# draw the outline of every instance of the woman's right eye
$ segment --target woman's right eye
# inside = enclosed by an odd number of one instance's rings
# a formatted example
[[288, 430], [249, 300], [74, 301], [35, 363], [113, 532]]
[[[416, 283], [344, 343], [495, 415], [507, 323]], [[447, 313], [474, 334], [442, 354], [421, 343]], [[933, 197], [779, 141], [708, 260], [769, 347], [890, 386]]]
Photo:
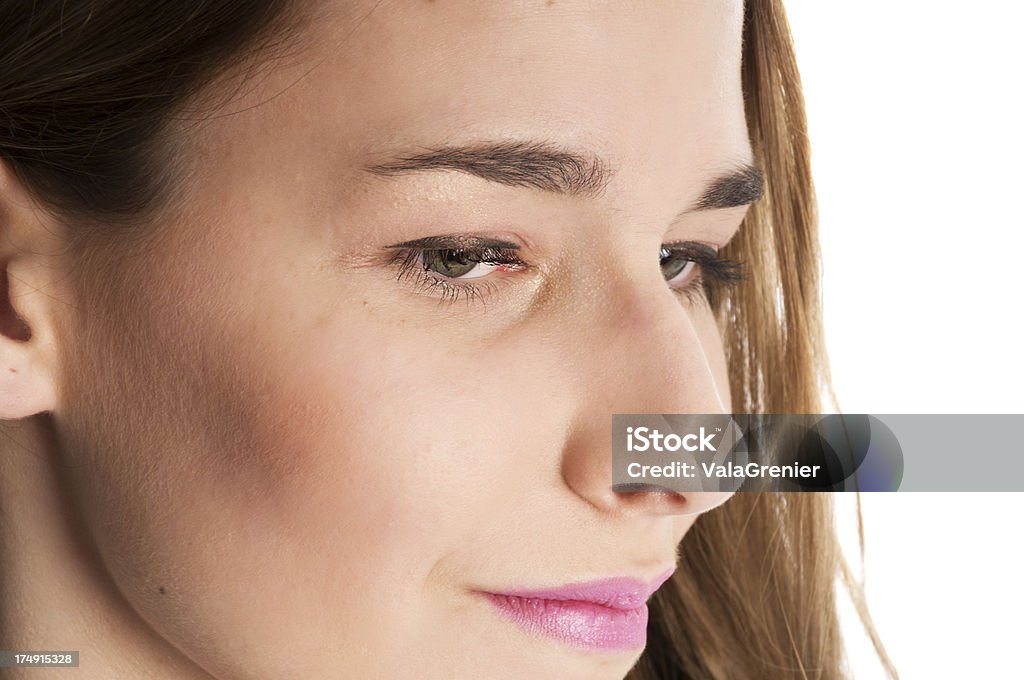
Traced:
[[518, 257], [511, 257], [492, 248], [475, 251], [463, 249], [426, 249], [421, 251], [421, 263], [424, 270], [452, 279], [466, 280], [484, 277], [494, 271], [507, 271], [520, 264]]
[[519, 244], [488, 238], [460, 236], [438, 236], [388, 246], [395, 251], [389, 262], [397, 268], [397, 278], [401, 281], [410, 281], [417, 288], [448, 301], [478, 299], [495, 290], [495, 282], [506, 278], [500, 274], [525, 271], [531, 267], [518, 255]]

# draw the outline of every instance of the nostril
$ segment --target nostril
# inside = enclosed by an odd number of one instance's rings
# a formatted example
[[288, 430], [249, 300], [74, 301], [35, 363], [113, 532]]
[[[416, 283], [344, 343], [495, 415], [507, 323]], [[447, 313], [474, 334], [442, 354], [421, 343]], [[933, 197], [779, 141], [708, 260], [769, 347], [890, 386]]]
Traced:
[[650, 483], [623, 483], [613, 485], [613, 491], [618, 494], [631, 494], [647, 492], [662, 493], [677, 493], [676, 491], [668, 487]]
[[656, 484], [648, 483], [624, 483], [612, 485], [612, 490], [619, 509], [630, 514], [638, 513], [645, 514], [686, 514], [690, 509], [690, 505], [687, 495], [673, 489]]

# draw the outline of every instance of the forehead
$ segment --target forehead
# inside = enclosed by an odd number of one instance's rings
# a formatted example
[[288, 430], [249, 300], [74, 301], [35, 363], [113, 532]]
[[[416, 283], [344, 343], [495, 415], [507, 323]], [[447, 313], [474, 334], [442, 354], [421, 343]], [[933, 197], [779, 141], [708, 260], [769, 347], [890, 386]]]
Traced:
[[[591, 152], [609, 161], [616, 172], [616, 189], [668, 192], [680, 199], [681, 186], [699, 186], [703, 177], [751, 159], [740, 82], [742, 2], [735, 0], [640, 2], [558, 0], [483, 2], [475, 0], [386, 0], [378, 2], [327, 2], [317, 6], [307, 50], [271, 76], [249, 97], [260, 103], [262, 122], [250, 121], [253, 143], [262, 144], [267, 132], [293, 137], [287, 148], [327, 156], [336, 169], [361, 167], [413, 149], [490, 140], [542, 141]], [[238, 146], [247, 144], [244, 133], [235, 137]]]

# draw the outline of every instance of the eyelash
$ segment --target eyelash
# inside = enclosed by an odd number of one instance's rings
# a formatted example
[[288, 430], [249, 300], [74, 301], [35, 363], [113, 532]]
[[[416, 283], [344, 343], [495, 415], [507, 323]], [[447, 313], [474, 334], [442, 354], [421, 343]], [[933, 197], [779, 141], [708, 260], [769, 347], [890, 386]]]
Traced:
[[485, 301], [487, 295], [496, 291], [500, 287], [492, 281], [483, 281], [471, 283], [452, 283], [459, 280], [446, 278], [439, 274], [432, 273], [423, 266], [423, 258], [425, 253], [441, 253], [447, 251], [456, 251], [468, 256], [470, 260], [480, 264], [503, 265], [515, 267], [515, 271], [522, 271], [531, 267], [516, 254], [514, 249], [506, 247], [485, 245], [471, 246], [453, 240], [450, 247], [397, 247], [389, 263], [398, 268], [397, 280], [402, 281], [414, 276], [413, 284], [419, 291], [435, 292], [443, 302], [455, 302], [462, 298], [468, 302], [474, 300]]
[[[459, 279], [445, 277], [427, 270], [423, 262], [424, 254], [456, 251], [471, 261], [481, 264], [510, 266], [519, 272], [533, 268], [518, 256], [514, 248], [494, 245], [467, 245], [464, 239], [452, 239], [448, 247], [405, 247], [405, 243], [390, 247], [395, 251], [388, 264], [397, 268], [397, 280], [404, 281], [413, 276], [412, 283], [418, 290], [438, 295], [441, 301], [454, 303], [460, 299], [485, 301], [487, 296], [501, 287], [492, 281], [471, 279], [474, 283], [456, 283]], [[684, 287], [674, 290], [686, 298], [688, 304], [714, 307], [720, 295], [748, 278], [745, 272], [745, 262], [722, 256], [713, 248], [699, 243], [685, 242], [663, 245], [662, 249], [681, 255], [697, 265], [697, 272]], [[429, 239], [441, 245], [443, 238]]]
[[697, 273], [685, 287], [676, 290], [692, 305], [700, 305], [709, 308], [715, 307], [721, 296], [749, 278], [746, 272], [746, 262], [720, 255], [714, 248], [698, 243], [685, 242], [662, 245], [663, 249], [682, 254], [688, 260], [697, 264]]

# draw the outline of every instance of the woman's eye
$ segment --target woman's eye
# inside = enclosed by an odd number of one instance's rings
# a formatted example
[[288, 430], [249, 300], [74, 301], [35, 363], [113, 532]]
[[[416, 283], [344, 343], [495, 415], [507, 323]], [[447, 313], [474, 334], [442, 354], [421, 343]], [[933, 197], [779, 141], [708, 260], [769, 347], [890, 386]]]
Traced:
[[501, 266], [501, 263], [483, 261], [472, 252], [462, 249], [422, 250], [422, 263], [423, 269], [451, 279], [474, 279], [483, 277]]
[[388, 246], [394, 252], [387, 262], [396, 267], [398, 281], [410, 281], [413, 286], [448, 301], [481, 299], [497, 290], [496, 286], [515, 280], [507, 274], [524, 272], [531, 267], [518, 255], [519, 245], [512, 242], [494, 239], [460, 236], [435, 236]]
[[663, 276], [672, 289], [684, 295], [690, 301], [714, 306], [724, 292], [747, 278], [744, 262], [722, 256], [717, 249], [693, 241], [663, 246], [660, 250], [660, 264]]
[[665, 280], [674, 285], [684, 280], [688, 277], [696, 270], [697, 264], [696, 260], [690, 255], [682, 251], [668, 248], [661, 248], [660, 255], [660, 265], [663, 276]]

